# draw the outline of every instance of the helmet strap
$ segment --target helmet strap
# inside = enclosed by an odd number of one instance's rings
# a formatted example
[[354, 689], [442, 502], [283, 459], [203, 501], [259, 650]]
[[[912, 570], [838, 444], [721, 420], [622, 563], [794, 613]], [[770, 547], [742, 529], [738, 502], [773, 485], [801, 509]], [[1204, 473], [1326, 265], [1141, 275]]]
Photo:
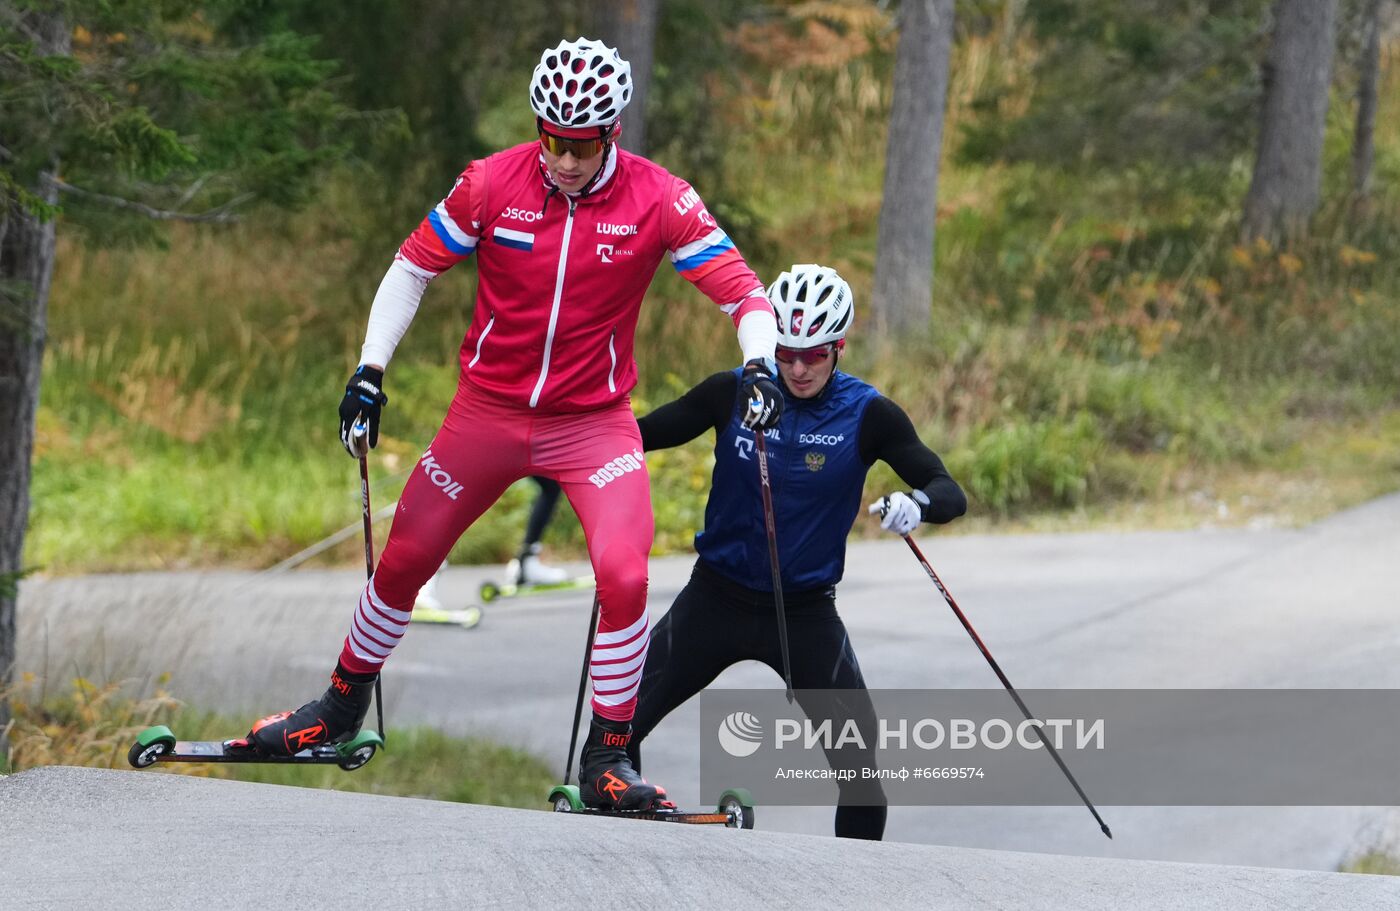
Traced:
[[621, 123], [620, 118], [610, 126], [604, 127], [599, 127], [600, 137], [603, 141], [603, 151], [600, 166], [593, 176], [580, 190], [578, 196], [583, 197], [588, 195], [605, 172], [608, 164], [608, 156], [613, 153], [613, 148], [621, 133]]

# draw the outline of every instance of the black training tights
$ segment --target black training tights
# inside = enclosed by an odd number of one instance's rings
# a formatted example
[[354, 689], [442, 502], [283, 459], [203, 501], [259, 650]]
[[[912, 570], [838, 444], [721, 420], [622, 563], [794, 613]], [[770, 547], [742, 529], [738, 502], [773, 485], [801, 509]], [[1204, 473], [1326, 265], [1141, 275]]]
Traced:
[[[640, 743], [668, 713], [702, 690], [726, 668], [742, 660], [760, 660], [781, 675], [782, 661], [772, 597], [739, 586], [698, 563], [691, 579], [653, 631], [633, 722], [632, 761], [640, 769]], [[863, 725], [873, 723], [874, 711], [844, 625], [836, 611], [833, 590], [794, 599], [785, 604], [793, 689], [853, 690], [849, 712]], [[869, 782], [860, 796], [846, 786], [835, 816], [836, 836], [880, 840], [887, 819], [883, 793], [876, 784], [875, 805], [845, 805], [848, 799], [871, 803]]]

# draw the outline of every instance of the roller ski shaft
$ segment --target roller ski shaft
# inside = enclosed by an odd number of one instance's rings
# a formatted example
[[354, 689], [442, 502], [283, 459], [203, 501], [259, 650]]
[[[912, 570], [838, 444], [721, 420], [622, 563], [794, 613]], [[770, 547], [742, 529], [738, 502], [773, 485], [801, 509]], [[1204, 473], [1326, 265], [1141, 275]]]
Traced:
[[261, 750], [249, 739], [241, 738], [219, 741], [182, 741], [177, 739], [169, 727], [159, 724], [143, 731], [128, 752], [128, 762], [135, 768], [146, 768], [158, 763], [192, 762], [207, 763], [253, 763], [335, 765], [346, 771], [352, 771], [365, 765], [383, 745], [382, 737], [374, 730], [362, 730], [344, 742], [322, 744], [287, 755], [274, 755]]
[[478, 594], [483, 602], [488, 603], [497, 600], [592, 588], [596, 582], [592, 575], [570, 578], [559, 582], [545, 583], [527, 583], [517, 584], [509, 582], [499, 582], [488, 581], [481, 584]]
[[410, 623], [430, 625], [455, 625], [465, 629], [471, 629], [480, 624], [483, 616], [482, 607], [471, 605], [459, 610], [426, 606], [421, 604], [415, 607], [410, 617]]

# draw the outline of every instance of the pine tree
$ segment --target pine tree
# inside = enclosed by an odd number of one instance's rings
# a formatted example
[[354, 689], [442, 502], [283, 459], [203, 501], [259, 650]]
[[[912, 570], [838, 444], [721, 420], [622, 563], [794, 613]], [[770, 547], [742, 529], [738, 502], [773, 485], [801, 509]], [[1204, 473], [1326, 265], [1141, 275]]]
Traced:
[[[350, 112], [324, 85], [333, 68], [311, 54], [311, 40], [274, 27], [256, 28], [263, 5], [241, 0], [12, 0], [0, 7], [0, 442], [0, 692], [16, 665], [15, 615], [29, 505], [30, 470], [57, 231], [83, 229], [102, 236], [151, 237], [154, 223], [176, 219], [207, 222], [229, 221], [256, 204], [290, 205], [306, 199], [323, 167], [345, 154], [344, 123]], [[0, 732], [5, 728], [7, 705], [0, 699]]]

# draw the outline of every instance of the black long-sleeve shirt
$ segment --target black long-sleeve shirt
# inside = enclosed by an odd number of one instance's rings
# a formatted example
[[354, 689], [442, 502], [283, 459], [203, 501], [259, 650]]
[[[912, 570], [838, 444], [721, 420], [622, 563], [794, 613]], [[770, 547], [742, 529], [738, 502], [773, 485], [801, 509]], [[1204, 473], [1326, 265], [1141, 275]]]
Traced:
[[[901, 407], [886, 397], [880, 395], [867, 406], [860, 423], [858, 449], [861, 460], [868, 465], [884, 460], [911, 489], [922, 490], [929, 500], [922, 508], [924, 522], [943, 524], [964, 514], [967, 506], [966, 496], [947, 471], [940, 457], [921, 441], [911, 420]], [[710, 376], [675, 400], [660, 407], [638, 420], [644, 449], [649, 451], [683, 445], [711, 428], [720, 433], [734, 416], [739, 379], [733, 371], [726, 371]]]

